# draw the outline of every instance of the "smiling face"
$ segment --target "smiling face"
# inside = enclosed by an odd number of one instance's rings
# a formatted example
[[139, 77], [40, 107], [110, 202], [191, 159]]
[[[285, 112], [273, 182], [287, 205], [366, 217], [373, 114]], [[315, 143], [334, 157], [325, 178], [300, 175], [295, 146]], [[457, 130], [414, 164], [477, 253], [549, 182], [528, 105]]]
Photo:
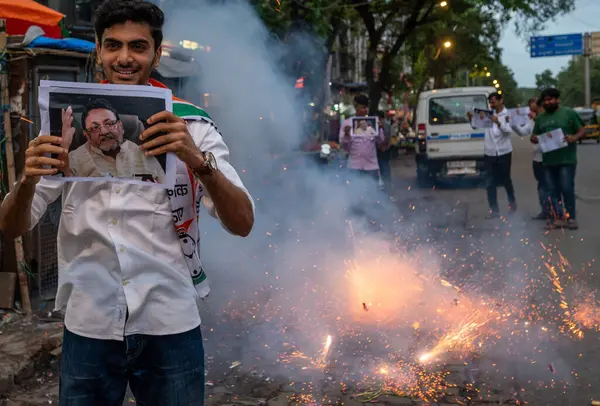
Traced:
[[124, 23], [116, 24], [106, 29], [103, 34], [101, 43], [97, 43], [97, 53], [105, 75], [108, 81], [115, 84], [128, 84], [147, 85], [153, 68], [158, 66], [161, 53], [161, 47], [155, 50], [155, 44], [149, 24], [127, 21]]
[[113, 112], [107, 109], [95, 109], [89, 111], [84, 123], [85, 127], [85, 133], [86, 137], [91, 144], [105, 153], [109, 153], [113, 152], [119, 148], [123, 141], [124, 131], [122, 123]]

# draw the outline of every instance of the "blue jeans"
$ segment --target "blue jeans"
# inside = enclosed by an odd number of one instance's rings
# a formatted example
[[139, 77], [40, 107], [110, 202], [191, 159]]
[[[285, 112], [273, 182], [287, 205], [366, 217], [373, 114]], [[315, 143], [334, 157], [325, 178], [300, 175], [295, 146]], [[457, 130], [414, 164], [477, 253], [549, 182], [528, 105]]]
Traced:
[[64, 334], [60, 376], [59, 406], [122, 406], [128, 382], [139, 406], [202, 406], [204, 402], [205, 371], [202, 334], [199, 327], [184, 333], [161, 336], [136, 335], [126, 336], [124, 341], [90, 339], [71, 333], [65, 327]]
[[576, 213], [575, 180], [576, 168], [576, 164], [568, 164], [564, 165], [545, 165], [545, 177], [548, 190], [556, 216], [560, 218], [565, 216], [567, 212], [570, 219], [576, 219]]

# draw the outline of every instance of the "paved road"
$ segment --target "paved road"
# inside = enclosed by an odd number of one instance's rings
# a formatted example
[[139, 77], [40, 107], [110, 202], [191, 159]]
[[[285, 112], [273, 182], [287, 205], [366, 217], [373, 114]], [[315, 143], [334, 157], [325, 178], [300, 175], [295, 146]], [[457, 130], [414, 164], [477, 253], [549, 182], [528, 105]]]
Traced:
[[[548, 305], [557, 301], [557, 295], [544, 280], [546, 270], [542, 266], [542, 256], [547, 256], [540, 243], [557, 246], [572, 266], [562, 277], [568, 303], [581, 295], [583, 285], [591, 289], [600, 289], [599, 264], [595, 261], [600, 245], [600, 222], [597, 217], [600, 209], [600, 145], [589, 141], [579, 147], [579, 161], [576, 185], [578, 197], [578, 220], [581, 228], [576, 231], [545, 231], [544, 225], [530, 219], [539, 209], [531, 166], [531, 150], [528, 142], [515, 137], [512, 174], [519, 206], [519, 213], [505, 221], [484, 220], [488, 210], [484, 188], [440, 187], [424, 190], [413, 187], [416, 182], [412, 157], [402, 157], [393, 165], [397, 184], [396, 195], [400, 206], [416, 205], [413, 216], [418, 218], [420, 209], [429, 211], [425, 219], [442, 228], [447, 227], [451, 230], [445, 242], [451, 255], [454, 248], [462, 250], [460, 254], [453, 256], [456, 261], [476, 253], [480, 260], [466, 273], [458, 277], [470, 279], [473, 285], [487, 285], [496, 296], [500, 293], [505, 300], [521, 301], [524, 309], [534, 304], [540, 309], [550, 306], [544, 319], [550, 319], [552, 311], [560, 308]], [[510, 389], [514, 380], [518, 380], [527, 401], [535, 405], [589, 405], [591, 399], [600, 399], [600, 380], [597, 363], [600, 352], [599, 333], [586, 329], [584, 339], [571, 339], [560, 335], [543, 337], [543, 333], [531, 331], [533, 338], [526, 340], [508, 340], [497, 345], [496, 353], [487, 354], [490, 360], [489, 369], [500, 371], [489, 376], [494, 385]], [[506, 193], [499, 189], [501, 207], [507, 208]], [[522, 294], [532, 285], [536, 286], [534, 293]], [[461, 230], [471, 238], [457, 237]], [[458, 268], [450, 263], [449, 270]]]
[[[580, 166], [577, 181], [578, 193], [587, 199], [579, 202], [580, 230], [546, 233], [544, 225], [529, 219], [539, 211], [531, 165], [531, 148], [526, 141], [514, 138], [513, 176], [519, 205], [519, 213], [505, 221], [490, 222], [484, 219], [488, 209], [484, 189], [473, 187], [455, 187], [447, 185], [425, 190], [416, 188], [414, 160], [412, 156], [403, 156], [394, 162], [395, 196], [407, 230], [401, 234], [400, 242], [404, 249], [433, 243], [438, 250], [447, 254], [444, 276], [478, 295], [485, 295], [526, 309], [534, 305], [544, 314], [540, 323], [557, 324], [552, 318], [558, 300], [545, 278], [541, 258], [545, 253], [540, 244], [556, 244], [572, 265], [571, 275], [579, 281], [594, 288], [600, 288], [600, 281], [593, 275], [600, 270], [593, 261], [600, 237], [600, 232], [595, 221], [596, 209], [600, 207], [595, 198], [600, 196], [600, 183], [596, 179], [596, 173], [600, 173], [600, 146], [594, 143], [584, 144], [579, 148]], [[576, 340], [559, 335], [546, 335], [538, 329], [525, 338], [516, 339], [510, 335], [515, 326], [507, 327], [498, 342], [482, 352], [478, 380], [481, 389], [509, 399], [518, 391], [524, 400], [535, 406], [588, 405], [591, 399], [600, 399], [600, 388], [596, 362], [599, 354], [598, 333], [586, 331], [583, 340]], [[501, 206], [508, 207], [504, 191], [499, 191]], [[223, 355], [228, 360], [241, 359], [241, 354]], [[132, 396], [129, 392], [124, 404], [131, 404]], [[214, 398], [209, 404], [223, 404]], [[212, 347], [207, 353], [216, 353]], [[568, 284], [569, 293], [575, 295]], [[533, 293], [528, 287], [534, 286]]]
[[[555, 325], [560, 322], [552, 319], [558, 299], [544, 275], [546, 271], [542, 266], [542, 256], [548, 257], [540, 243], [557, 245], [573, 267], [562, 275], [568, 302], [577, 297], [583, 285], [596, 289], [600, 288], [600, 280], [595, 276], [600, 270], [594, 259], [599, 247], [600, 233], [595, 213], [600, 207], [600, 183], [596, 178], [600, 172], [600, 146], [594, 143], [584, 144], [579, 149], [580, 162], [577, 178], [577, 190], [584, 200], [578, 201], [580, 230], [545, 232], [543, 225], [530, 219], [538, 210], [534, 179], [531, 170], [531, 147], [526, 141], [514, 139], [513, 178], [519, 203], [519, 213], [505, 221], [486, 221], [487, 206], [484, 189], [471, 187], [438, 187], [426, 190], [416, 188], [414, 160], [413, 156], [404, 156], [394, 162], [395, 196], [407, 230], [413, 230], [402, 234], [401, 243], [405, 247], [434, 243], [438, 249], [448, 254], [443, 272], [448, 279], [478, 294], [488, 295], [499, 302], [520, 305], [524, 311], [535, 306], [540, 314], [537, 326], [507, 326], [496, 343], [480, 353], [480, 383], [504, 397], [518, 391], [528, 404], [538, 406], [589, 405], [591, 399], [600, 399], [600, 381], [597, 364], [600, 355], [599, 334], [586, 329], [584, 339], [572, 339], [559, 334], [546, 334], [538, 327]], [[517, 339], [510, 333], [515, 330], [522, 332], [527, 329], [526, 337]], [[501, 190], [499, 195], [502, 206], [507, 207], [505, 194]], [[128, 392], [124, 405], [133, 404], [132, 394]], [[223, 356], [231, 361], [243, 355]], [[215, 400], [209, 404], [229, 403]], [[206, 354], [216, 354], [213, 347]]]

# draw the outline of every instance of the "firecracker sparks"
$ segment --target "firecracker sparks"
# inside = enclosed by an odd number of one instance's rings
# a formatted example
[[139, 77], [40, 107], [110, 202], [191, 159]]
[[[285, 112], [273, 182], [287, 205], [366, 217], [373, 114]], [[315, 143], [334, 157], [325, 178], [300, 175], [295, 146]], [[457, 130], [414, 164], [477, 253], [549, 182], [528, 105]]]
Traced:
[[386, 395], [415, 399], [421, 399], [425, 401], [435, 401], [442, 387], [446, 386], [446, 380], [447, 372], [437, 372], [429, 371], [421, 365], [405, 360], [400, 360], [393, 363], [387, 363], [380, 366], [373, 376], [367, 377], [363, 383], [372, 387], [379, 387], [379, 390], [373, 390], [357, 394], [356, 397], [360, 402], [374, 402], [378, 397]]
[[333, 342], [333, 338], [331, 335], [327, 335], [324, 343], [323, 348], [319, 357], [315, 359], [310, 357], [299, 351], [293, 351], [286, 356], [281, 356], [281, 362], [288, 364], [292, 362], [292, 359], [307, 361], [308, 365], [302, 368], [303, 369], [313, 368], [318, 369], [327, 369], [327, 359]]
[[474, 349], [477, 346], [476, 343], [481, 338], [484, 333], [482, 327], [489, 323], [492, 319], [488, 317], [484, 317], [478, 310], [473, 315], [466, 319], [456, 330], [446, 334], [441, 338], [432, 350], [420, 356], [418, 361], [425, 363], [431, 361], [441, 354], [451, 350], [458, 351], [462, 351]]
[[560, 270], [561, 275], [558, 274], [557, 266], [550, 261], [552, 258], [552, 252], [542, 244], [542, 247], [548, 252], [549, 260], [544, 263], [545, 266], [548, 272], [547, 275], [551, 282], [554, 291], [559, 295], [560, 301], [559, 307], [560, 307], [562, 315], [562, 324], [560, 327], [561, 332], [570, 336], [581, 339], [584, 335], [580, 325], [574, 317], [567, 299], [563, 285], [561, 281], [561, 277], [570, 267], [568, 262], [560, 252], [558, 252], [559, 260], [557, 264]]
[[573, 320], [584, 328], [591, 330], [600, 331], [600, 306], [597, 299], [597, 291], [586, 291], [585, 289], [581, 289], [582, 293], [582, 298], [574, 302], [573, 309]]

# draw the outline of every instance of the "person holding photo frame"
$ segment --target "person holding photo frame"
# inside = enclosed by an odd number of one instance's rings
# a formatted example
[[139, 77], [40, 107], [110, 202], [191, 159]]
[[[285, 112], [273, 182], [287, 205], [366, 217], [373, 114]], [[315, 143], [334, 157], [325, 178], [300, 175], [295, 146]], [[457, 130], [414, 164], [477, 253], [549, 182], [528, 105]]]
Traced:
[[[514, 188], [511, 176], [512, 156], [513, 149], [511, 139], [512, 129], [510, 125], [510, 119], [507, 110], [504, 105], [504, 99], [502, 94], [496, 92], [488, 95], [488, 100], [489, 106], [493, 113], [489, 118], [491, 127], [485, 127], [484, 146], [484, 161], [487, 197], [490, 210], [486, 218], [487, 220], [501, 218], [496, 187], [501, 186], [505, 188], [509, 205], [509, 213], [515, 213], [517, 209], [517, 205]], [[468, 115], [470, 122], [473, 117], [473, 113], [469, 112]]]
[[[358, 120], [356, 118], [367, 117], [368, 113], [369, 98], [365, 95], [357, 95], [354, 99], [355, 108], [356, 112], [355, 116], [344, 120], [341, 127], [339, 136], [341, 145], [348, 153], [348, 157], [347, 168], [357, 174], [372, 181], [375, 187], [379, 176], [379, 166], [377, 156], [377, 146], [384, 142], [383, 131], [378, 133], [373, 131], [369, 132], [369, 127], [366, 120]], [[353, 131], [353, 124], [356, 123], [358, 134]], [[362, 136], [363, 133], [369, 136]]]
[[[29, 143], [23, 175], [0, 205], [0, 229], [7, 237], [18, 237], [32, 229], [44, 214], [48, 206], [62, 195], [62, 213], [57, 238], [59, 273], [56, 309], [65, 312], [60, 378], [59, 406], [121, 406], [129, 383], [138, 404], [162, 406], [204, 405], [204, 352], [198, 303], [209, 292], [199, 256], [198, 208], [202, 202], [229, 233], [244, 237], [250, 234], [254, 224], [254, 202], [230, 162], [228, 149], [208, 114], [193, 104], [174, 98], [172, 111], [161, 111], [147, 119], [148, 128], [139, 135], [139, 149], [147, 158], [173, 153], [177, 156], [176, 184], [173, 189], [109, 181], [63, 182], [42, 177], [64, 171], [70, 160], [64, 137], [41, 134]], [[94, 23], [98, 59], [109, 84], [166, 87], [149, 76], [158, 65], [162, 50], [164, 15], [161, 9], [149, 0], [106, 0], [96, 9]], [[117, 123], [102, 124], [114, 128]]]
[[543, 134], [560, 129], [564, 135], [565, 147], [542, 153], [545, 180], [552, 203], [553, 215], [548, 224], [548, 229], [565, 228], [573, 230], [579, 229], [576, 217], [575, 177], [577, 164], [577, 142], [583, 138], [585, 132], [585, 128], [580, 116], [572, 109], [560, 106], [560, 91], [554, 87], [543, 91], [540, 97], [544, 111], [536, 117], [531, 140], [535, 145], [540, 142], [538, 138]]

